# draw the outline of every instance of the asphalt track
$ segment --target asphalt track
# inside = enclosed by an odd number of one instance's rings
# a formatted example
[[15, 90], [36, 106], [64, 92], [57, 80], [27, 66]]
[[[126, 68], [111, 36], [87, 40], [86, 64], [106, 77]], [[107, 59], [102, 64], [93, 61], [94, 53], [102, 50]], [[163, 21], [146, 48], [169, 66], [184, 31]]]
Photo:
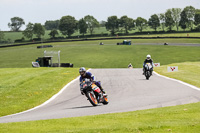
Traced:
[[79, 87], [79, 81], [77, 80], [71, 84], [60, 94], [53, 100], [45, 105], [31, 111], [26, 112], [8, 116], [0, 117], [0, 123], [40, 120], [73, 117], [102, 114], [119, 112], [123, 112], [139, 110], [169, 106], [172, 106], [184, 104], [198, 102], [200, 101], [200, 91], [175, 81], [164, 78], [154, 73], [150, 80], [146, 80], [142, 73], [142, 69], [91, 69], [90, 71], [96, 76], [97, 80], [101, 80], [103, 88], [105, 89], [109, 97], [109, 105], [104, 105], [100, 104], [99, 106], [93, 107], [86, 98], [86, 97], [80, 94]]

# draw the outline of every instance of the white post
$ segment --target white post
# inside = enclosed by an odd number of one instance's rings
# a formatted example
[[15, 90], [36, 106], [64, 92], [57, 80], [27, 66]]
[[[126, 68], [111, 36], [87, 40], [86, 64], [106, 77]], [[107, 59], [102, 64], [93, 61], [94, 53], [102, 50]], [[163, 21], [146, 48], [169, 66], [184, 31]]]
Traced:
[[46, 49], [44, 52], [44, 58], [46, 55]]

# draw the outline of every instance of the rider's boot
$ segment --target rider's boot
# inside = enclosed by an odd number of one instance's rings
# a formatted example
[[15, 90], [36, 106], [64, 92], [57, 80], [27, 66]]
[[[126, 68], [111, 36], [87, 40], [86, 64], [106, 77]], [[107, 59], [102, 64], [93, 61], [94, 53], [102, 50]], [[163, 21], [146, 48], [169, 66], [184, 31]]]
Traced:
[[151, 70], [151, 76], [153, 76], [153, 70]]
[[107, 96], [107, 95], [103, 88], [101, 86], [99, 87], [103, 93], [103, 96]]
[[144, 75], [145, 71], [144, 67], [143, 69], [143, 74], [141, 75]]
[[103, 97], [102, 93], [99, 93], [99, 97], [98, 95], [99, 102], [102, 102], [103, 101]]

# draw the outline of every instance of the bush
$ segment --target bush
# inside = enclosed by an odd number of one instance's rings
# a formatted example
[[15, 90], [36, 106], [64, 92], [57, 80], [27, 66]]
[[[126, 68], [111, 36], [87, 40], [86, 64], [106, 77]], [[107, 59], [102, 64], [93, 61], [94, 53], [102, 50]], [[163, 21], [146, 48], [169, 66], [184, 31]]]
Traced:
[[34, 41], [41, 41], [41, 38], [33, 38]]
[[200, 29], [200, 23], [195, 29], [195, 31], [198, 31], [199, 33]]
[[17, 43], [22, 42], [26, 39], [23, 37], [21, 39], [17, 39], [13, 42]]

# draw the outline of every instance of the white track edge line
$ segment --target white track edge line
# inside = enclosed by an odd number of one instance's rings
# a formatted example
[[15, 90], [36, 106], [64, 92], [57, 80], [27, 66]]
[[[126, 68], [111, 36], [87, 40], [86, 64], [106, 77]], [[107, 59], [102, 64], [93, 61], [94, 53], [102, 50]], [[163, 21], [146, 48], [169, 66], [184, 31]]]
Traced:
[[154, 71], [154, 73], [158, 76], [171, 80], [175, 81], [187, 86], [199, 91], [200, 91], [200, 88], [197, 87], [188, 83], [184, 82], [183, 81], [172, 78], [161, 75]]
[[[80, 76], [78, 76], [78, 77], [70, 82], [66, 85], [56, 94], [51, 97], [51, 98], [40, 105], [39, 105], [28, 110], [13, 114], [0, 117], [1, 118], [9, 117], [13, 116], [18, 115], [32, 111], [41, 107], [44, 106], [52, 101], [59, 95], [69, 86], [77, 80], [78, 80]], [[90, 69], [86, 70], [88, 71], [92, 70]]]

